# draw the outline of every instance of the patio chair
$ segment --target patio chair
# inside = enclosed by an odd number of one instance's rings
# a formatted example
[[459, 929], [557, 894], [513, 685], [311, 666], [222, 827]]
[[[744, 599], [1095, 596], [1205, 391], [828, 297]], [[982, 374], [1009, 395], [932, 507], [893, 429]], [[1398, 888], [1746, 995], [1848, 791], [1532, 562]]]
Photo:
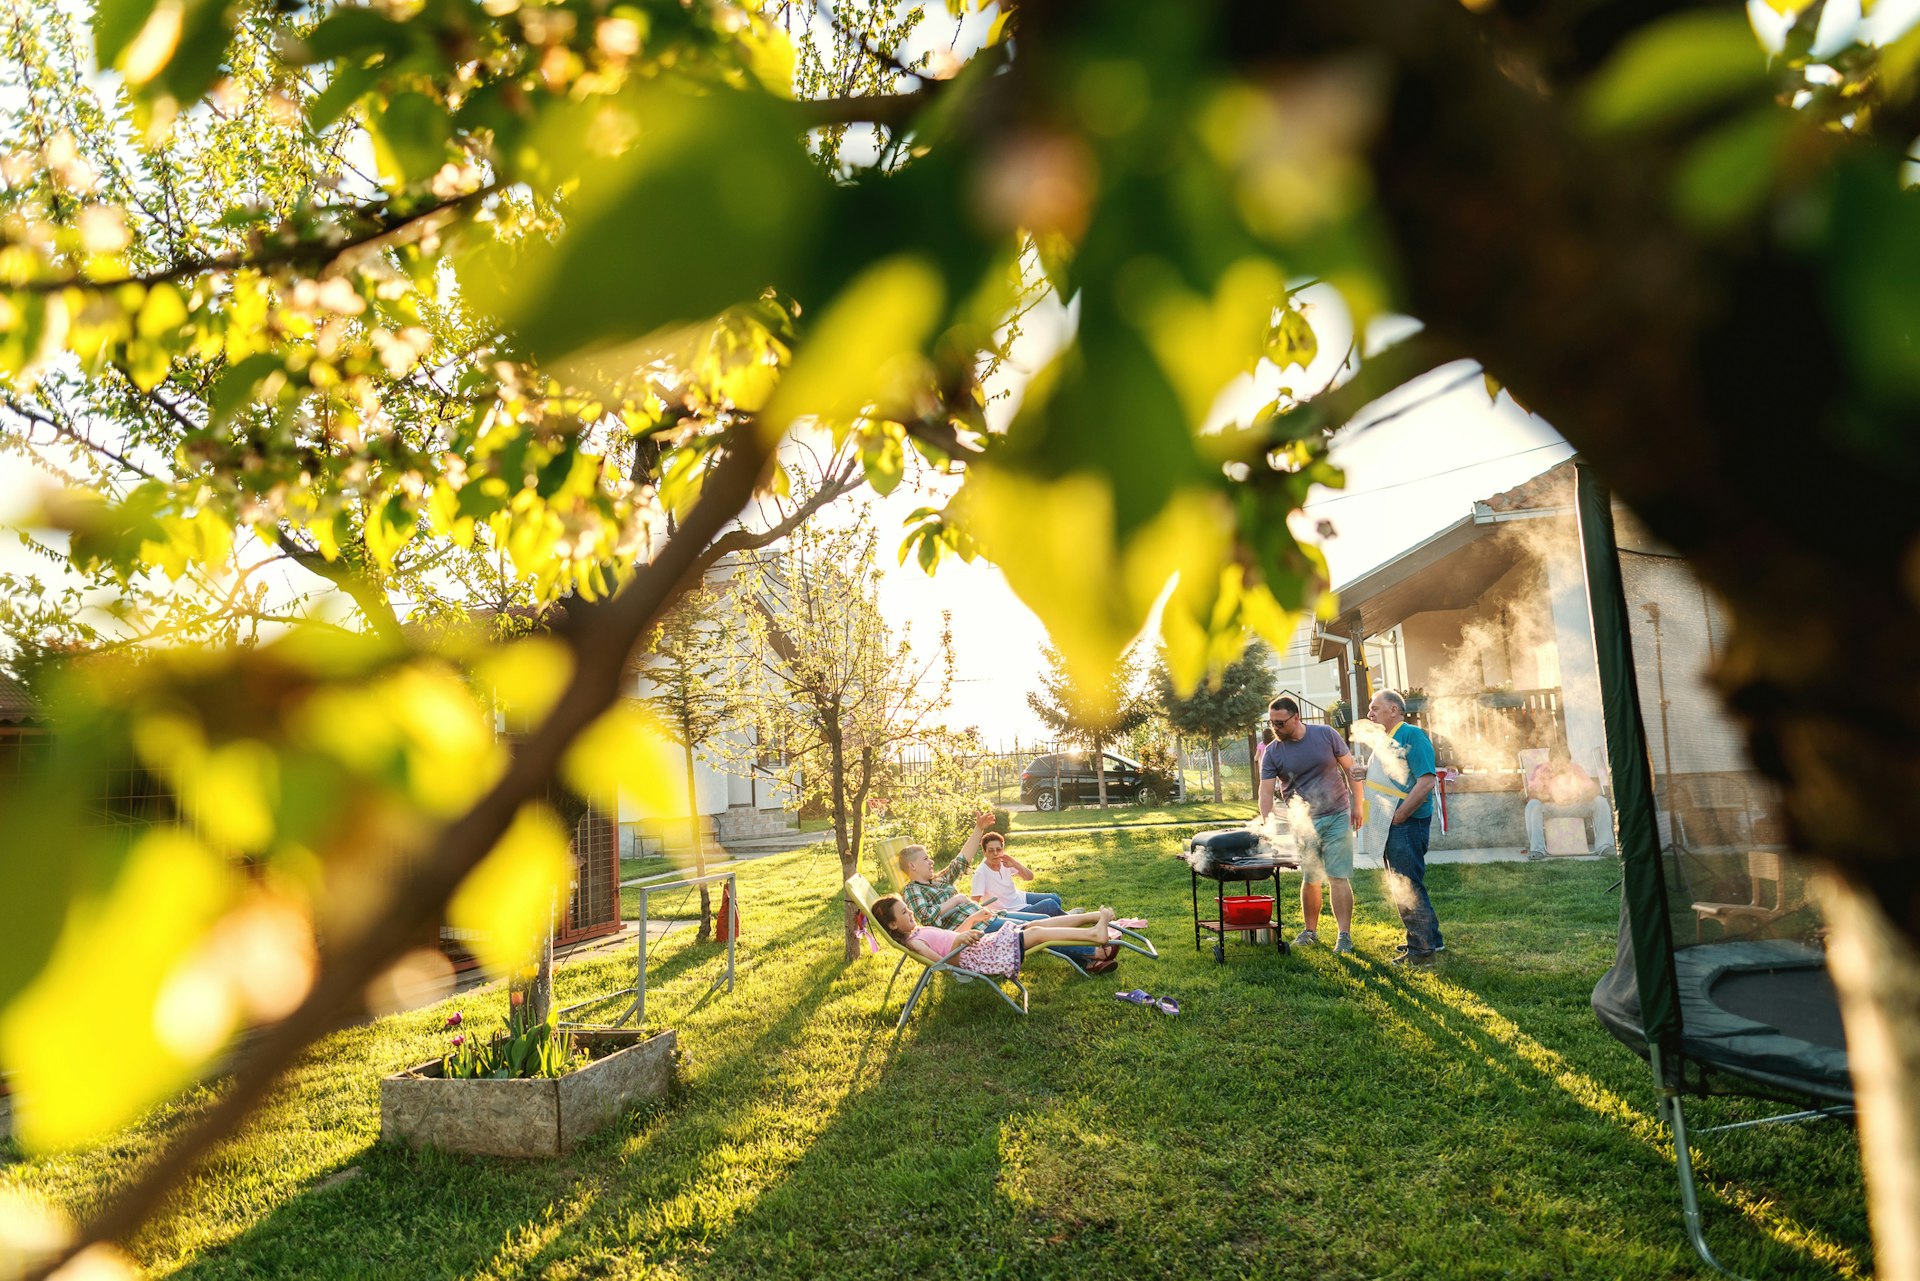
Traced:
[[881, 1003], [883, 1009], [900, 974], [910, 960], [923, 968], [896, 1023], [896, 1041], [904, 1028], [915, 1005], [936, 974], [945, 974], [961, 984], [977, 979], [985, 983], [1012, 1008], [1023, 1015], [1028, 1012], [1028, 994], [1024, 983], [1016, 976], [1007, 979], [1019, 992], [1018, 1002], [1001, 986], [998, 978], [967, 969], [952, 963], [952, 958], [964, 948], [958, 947], [937, 962], [929, 961], [897, 940], [876, 921], [872, 906], [880, 896], [864, 876], [856, 874], [846, 879], [845, 894], [867, 916], [870, 934], [901, 954]]
[[1730, 937], [1737, 933], [1749, 933], [1786, 915], [1798, 905], [1787, 890], [1782, 857], [1776, 852], [1748, 851], [1745, 858], [1749, 896], [1746, 902], [1696, 901], [1691, 905], [1696, 917], [1696, 937], [1703, 939], [1706, 922], [1715, 922]]

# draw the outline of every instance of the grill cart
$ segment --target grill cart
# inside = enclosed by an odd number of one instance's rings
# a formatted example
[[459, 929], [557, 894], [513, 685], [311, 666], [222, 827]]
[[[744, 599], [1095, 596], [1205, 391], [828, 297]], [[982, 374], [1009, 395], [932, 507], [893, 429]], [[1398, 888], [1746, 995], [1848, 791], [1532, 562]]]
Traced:
[[[1183, 856], [1190, 866], [1196, 951], [1200, 949], [1203, 932], [1214, 935], [1214, 960], [1225, 963], [1225, 940], [1229, 933], [1244, 933], [1254, 942], [1259, 930], [1271, 929], [1279, 954], [1289, 952], [1282, 928], [1281, 871], [1299, 871], [1298, 857], [1290, 850], [1282, 851], [1250, 829], [1238, 828], [1196, 834]], [[1197, 884], [1202, 877], [1216, 884], [1216, 913], [1214, 919], [1203, 919]], [[1252, 893], [1255, 882], [1272, 881], [1272, 895]], [[1227, 895], [1224, 889], [1229, 882], [1240, 886], [1237, 895]]]

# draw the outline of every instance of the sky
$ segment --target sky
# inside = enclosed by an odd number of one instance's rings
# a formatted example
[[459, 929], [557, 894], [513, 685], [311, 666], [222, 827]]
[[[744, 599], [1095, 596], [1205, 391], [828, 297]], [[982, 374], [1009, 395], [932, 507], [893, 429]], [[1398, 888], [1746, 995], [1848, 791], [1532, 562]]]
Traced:
[[[1332, 459], [1346, 471], [1345, 491], [1316, 487], [1295, 532], [1323, 547], [1336, 589], [1470, 512], [1472, 503], [1512, 487], [1569, 457], [1573, 451], [1551, 426], [1517, 406], [1508, 394], [1491, 399], [1477, 364], [1462, 362], [1444, 367], [1376, 401], [1336, 438]], [[977, 727], [988, 743], [1008, 748], [1047, 737], [1025, 698], [1040, 687], [1046, 632], [1038, 617], [1015, 596], [996, 567], [945, 557], [931, 578], [912, 563], [898, 568], [889, 560], [880, 603], [890, 625], [930, 636], [943, 610], [951, 612], [956, 664], [952, 725]], [[1304, 393], [1333, 381], [1351, 340], [1351, 325], [1330, 289], [1300, 290], [1322, 353], [1308, 369], [1282, 372], [1268, 363], [1221, 394], [1211, 417], [1220, 424], [1250, 414], [1286, 385]], [[1030, 314], [1005, 390], [989, 419], [1001, 426], [1017, 406], [1020, 384], [1044, 363], [1071, 327], [1072, 311], [1051, 305]], [[872, 509], [889, 553], [900, 541], [894, 533], [907, 513], [920, 505], [943, 503], [953, 481], [939, 477], [926, 487], [906, 485]], [[1418, 326], [1390, 317], [1369, 329], [1367, 348], [1405, 336]], [[1320, 540], [1313, 528], [1322, 519], [1332, 523], [1334, 536]]]

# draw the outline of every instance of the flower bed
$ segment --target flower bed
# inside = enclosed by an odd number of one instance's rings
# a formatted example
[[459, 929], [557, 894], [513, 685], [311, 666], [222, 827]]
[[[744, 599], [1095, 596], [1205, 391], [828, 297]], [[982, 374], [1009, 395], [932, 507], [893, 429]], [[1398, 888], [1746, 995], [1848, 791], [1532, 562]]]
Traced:
[[647, 1036], [636, 1030], [585, 1031], [572, 1034], [589, 1061], [558, 1078], [446, 1080], [441, 1059], [429, 1061], [381, 1080], [381, 1140], [465, 1153], [522, 1157], [548, 1157], [566, 1154], [582, 1139], [616, 1118], [635, 1101], [663, 1097], [671, 1086], [676, 1038], [671, 1029]]

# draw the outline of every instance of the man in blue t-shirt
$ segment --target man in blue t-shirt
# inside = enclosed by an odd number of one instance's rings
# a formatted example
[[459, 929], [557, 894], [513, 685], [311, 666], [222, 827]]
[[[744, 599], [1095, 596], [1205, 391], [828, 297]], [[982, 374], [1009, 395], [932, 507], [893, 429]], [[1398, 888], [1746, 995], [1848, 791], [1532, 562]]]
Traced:
[[1317, 943], [1322, 879], [1328, 883], [1338, 929], [1335, 952], [1351, 953], [1353, 831], [1360, 823], [1360, 794], [1351, 782], [1355, 761], [1346, 742], [1332, 728], [1304, 723], [1296, 700], [1283, 696], [1273, 700], [1268, 711], [1273, 738], [1261, 755], [1259, 809], [1263, 821], [1272, 813], [1277, 792], [1292, 812], [1304, 808], [1310, 827], [1289, 823], [1301, 856], [1303, 928], [1294, 940], [1294, 947]]
[[1386, 755], [1383, 783], [1369, 782], [1370, 803], [1393, 806], [1384, 855], [1389, 894], [1406, 927], [1407, 941], [1395, 956], [1395, 964], [1430, 967], [1444, 944], [1424, 881], [1437, 772], [1433, 743], [1425, 731], [1405, 721], [1405, 698], [1389, 688], [1374, 695], [1367, 715], [1385, 732], [1385, 739], [1375, 750]]

